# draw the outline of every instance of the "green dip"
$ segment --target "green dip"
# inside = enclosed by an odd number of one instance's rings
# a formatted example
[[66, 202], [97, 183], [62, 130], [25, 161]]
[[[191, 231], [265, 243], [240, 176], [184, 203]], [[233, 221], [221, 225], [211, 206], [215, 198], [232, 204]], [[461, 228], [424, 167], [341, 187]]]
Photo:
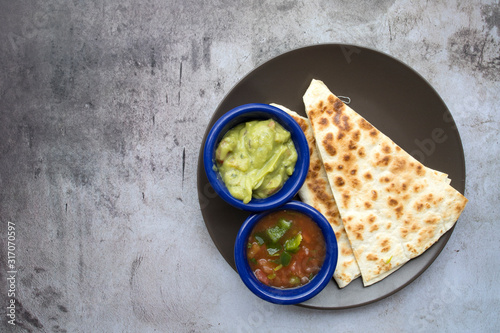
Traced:
[[216, 158], [217, 168], [225, 184], [232, 196], [247, 203], [253, 198], [266, 198], [278, 191], [293, 172], [297, 158], [297, 153], [289, 132], [273, 119], [268, 120], [256, 120], [240, 124], [228, 131], [219, 144], [216, 150]]

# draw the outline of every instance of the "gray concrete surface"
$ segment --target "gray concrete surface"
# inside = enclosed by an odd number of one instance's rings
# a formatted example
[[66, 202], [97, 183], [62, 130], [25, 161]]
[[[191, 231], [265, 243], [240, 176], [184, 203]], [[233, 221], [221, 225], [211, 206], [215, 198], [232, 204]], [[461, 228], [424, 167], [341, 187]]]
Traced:
[[[54, 1], [0, 1], [0, 208], [1, 236], [0, 296], [1, 332], [244, 332], [260, 331], [406, 332], [489, 332], [498, 331], [500, 302], [498, 217], [500, 213], [499, 177], [500, 7], [498, 1], [348, 1], [344, 0], [216, 1]], [[197, 159], [204, 131], [216, 106], [233, 85], [255, 67], [281, 53], [307, 45], [331, 42], [351, 43], [378, 49], [406, 62], [431, 83], [449, 107], [462, 137], [467, 166], [466, 196], [471, 200], [445, 249], [431, 267], [411, 285], [391, 297], [365, 307], [340, 311], [322, 311], [269, 305], [251, 294], [218, 252], [208, 234], [199, 209], [196, 185]], [[15, 223], [16, 325], [9, 325], [8, 234], [8, 222]]]

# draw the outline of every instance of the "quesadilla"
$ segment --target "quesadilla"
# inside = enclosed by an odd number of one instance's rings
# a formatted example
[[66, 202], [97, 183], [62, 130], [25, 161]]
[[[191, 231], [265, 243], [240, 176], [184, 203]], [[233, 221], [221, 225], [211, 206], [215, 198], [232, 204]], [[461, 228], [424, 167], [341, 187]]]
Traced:
[[312, 206], [325, 216], [334, 230], [336, 236], [338, 247], [338, 259], [336, 268], [333, 277], [340, 288], [347, 286], [352, 280], [360, 276], [360, 271], [351, 248], [347, 235], [329, 184], [328, 179], [319, 154], [309, 119], [301, 116], [282, 105], [270, 104], [283, 110], [293, 117], [300, 126], [305, 135], [309, 145], [310, 157], [310, 164], [308, 174], [304, 183], [298, 193], [302, 201]]
[[447, 175], [428, 168], [414, 158], [333, 94], [324, 83], [314, 79], [303, 97], [307, 115], [311, 122], [318, 149], [349, 240], [362, 276], [364, 285], [368, 286], [379, 281], [393, 272], [410, 260], [420, 255], [432, 245], [447, 231], [454, 225], [467, 203], [467, 199], [450, 185]]

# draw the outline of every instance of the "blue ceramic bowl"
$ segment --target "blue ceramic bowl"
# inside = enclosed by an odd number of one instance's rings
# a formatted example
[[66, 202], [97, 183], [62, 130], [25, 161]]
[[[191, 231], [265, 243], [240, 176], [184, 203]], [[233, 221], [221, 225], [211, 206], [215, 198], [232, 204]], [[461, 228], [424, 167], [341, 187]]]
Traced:
[[[309, 166], [309, 148], [305, 136], [297, 122], [289, 115], [280, 109], [270, 105], [255, 103], [251, 104], [247, 104], [234, 108], [220, 117], [208, 133], [204, 148], [203, 157], [204, 168], [210, 183], [218, 195], [229, 204], [240, 209], [253, 212], [263, 211], [277, 207], [291, 200], [303, 184], [307, 174]], [[258, 119], [273, 119], [283, 126], [290, 133], [296, 149], [298, 156], [294, 171], [279, 191], [267, 198], [263, 199], [259, 199], [253, 198], [249, 203], [245, 204], [240, 200], [233, 197], [228, 190], [215, 167], [215, 152], [219, 143], [227, 131], [241, 123]]]
[[[326, 218], [314, 208], [304, 203], [297, 201], [290, 201], [284, 205], [274, 209], [249, 216], [242, 225], [237, 236], [235, 244], [234, 253], [235, 262], [237, 270], [243, 282], [254, 294], [263, 299], [272, 303], [281, 304], [295, 304], [303, 302], [317, 295], [329, 282], [332, 278], [337, 264], [338, 256], [338, 248], [336, 238], [334, 232]], [[285, 289], [280, 289], [268, 286], [259, 281], [251, 269], [247, 259], [247, 249], [248, 239], [255, 225], [266, 215], [277, 210], [292, 210], [300, 212], [307, 215], [315, 221], [322, 231], [326, 243], [327, 249], [325, 259], [323, 264], [318, 274], [308, 283], [301, 287]]]

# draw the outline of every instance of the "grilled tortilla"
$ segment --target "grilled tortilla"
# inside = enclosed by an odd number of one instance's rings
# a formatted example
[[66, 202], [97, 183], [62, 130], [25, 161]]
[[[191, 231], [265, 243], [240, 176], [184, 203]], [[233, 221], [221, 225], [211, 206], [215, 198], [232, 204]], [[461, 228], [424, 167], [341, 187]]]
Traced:
[[325, 216], [334, 230], [337, 240], [339, 253], [337, 265], [333, 277], [340, 288], [347, 286], [352, 280], [360, 276], [360, 271], [354, 256], [335, 201], [318, 151], [309, 119], [303, 117], [283, 106], [275, 104], [270, 104], [283, 110], [292, 116], [300, 126], [306, 137], [309, 145], [310, 157], [310, 164], [308, 174], [304, 183], [298, 193], [302, 201], [312, 206]]
[[415, 159], [334, 95], [323, 82], [314, 79], [303, 97], [306, 111], [311, 122], [320, 155], [349, 240], [362, 275], [364, 285], [367, 286], [379, 281], [399, 268], [411, 259], [420, 255], [432, 245], [447, 231], [454, 225], [467, 203], [467, 199], [450, 185], [447, 175], [427, 168]]

